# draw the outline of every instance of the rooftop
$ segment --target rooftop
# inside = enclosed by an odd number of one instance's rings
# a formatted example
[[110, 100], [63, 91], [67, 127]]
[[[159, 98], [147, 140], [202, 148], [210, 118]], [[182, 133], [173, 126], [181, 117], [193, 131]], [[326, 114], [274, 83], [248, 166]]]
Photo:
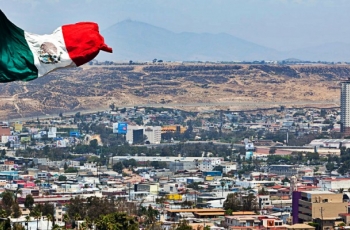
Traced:
[[329, 191], [328, 191], [303, 191], [303, 193], [312, 194], [337, 194]]
[[224, 210], [220, 208], [206, 208], [202, 209], [169, 209], [166, 211], [174, 213], [187, 212], [194, 212], [198, 213], [209, 212], [224, 212]]

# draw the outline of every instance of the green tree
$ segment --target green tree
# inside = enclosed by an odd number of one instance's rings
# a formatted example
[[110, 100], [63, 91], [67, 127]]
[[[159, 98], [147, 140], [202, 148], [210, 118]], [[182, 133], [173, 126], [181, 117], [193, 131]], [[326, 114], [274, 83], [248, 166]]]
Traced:
[[24, 206], [30, 210], [32, 210], [34, 203], [34, 199], [32, 195], [30, 194], [28, 194], [28, 196], [27, 194], [24, 202]]
[[159, 214], [159, 211], [155, 209], [153, 209], [153, 208], [150, 204], [147, 210], [147, 220], [149, 224], [152, 224], [156, 222], [156, 218]]
[[156, 169], [162, 169], [167, 168], [167, 166], [166, 162], [156, 161], [152, 161], [150, 165]]
[[123, 168], [124, 170], [124, 164], [123, 166], [122, 162], [118, 162], [112, 166], [113, 170], [114, 171], [120, 173], [122, 173]]
[[15, 218], [19, 218], [22, 214], [21, 210], [18, 204], [19, 203], [14, 203], [12, 207], [12, 217]]
[[68, 214], [64, 214], [63, 216], [63, 220], [65, 224], [64, 227], [65, 225], [65, 229], [67, 229], [67, 224], [70, 220], [70, 218]]
[[74, 167], [69, 167], [66, 171], [65, 169], [65, 173], [77, 173], [78, 171], [78, 169]]
[[249, 194], [245, 197], [243, 197], [243, 209], [241, 210], [248, 211], [254, 211], [256, 212], [258, 208], [257, 200], [255, 196], [251, 193]]
[[336, 170], [336, 168], [333, 162], [329, 162], [326, 164], [326, 168], [329, 173], [330, 175], [331, 173], [335, 168]]
[[[87, 208], [85, 204], [86, 204], [86, 200], [79, 196], [77, 196], [75, 197], [70, 199], [70, 202], [68, 206], [68, 212], [67, 212], [69, 216], [75, 216], [77, 213], [82, 219], [86, 218], [85, 213], [87, 212]], [[94, 204], [92, 203], [91, 203], [88, 205], [92, 208], [94, 208]], [[95, 211], [98, 212], [97, 208]]]
[[280, 181], [283, 183], [290, 183], [290, 180], [286, 177], [282, 180]]
[[30, 222], [31, 217], [29, 215], [25, 216], [25, 217], [27, 229], [28, 230], [28, 226], [29, 228], [28, 224], [29, 220]]
[[17, 188], [14, 193], [13, 195], [14, 197], [14, 202], [17, 203], [18, 194], [22, 194], [22, 189], [21, 191], [20, 187], [17, 187]]
[[[164, 208], [164, 204], [167, 200], [165, 197], [161, 196], [160, 198], [156, 198], [155, 200], [157, 204], [160, 204], [161, 208]], [[349, 189], [350, 191], [350, 188]]]
[[2, 198], [2, 203], [4, 210], [6, 213], [6, 217], [10, 216], [12, 213], [12, 207], [14, 204], [15, 203], [13, 197], [13, 193], [8, 191], [4, 192], [3, 191]]
[[222, 189], [222, 197], [223, 195], [224, 188], [226, 184], [225, 181], [221, 181], [221, 184], [220, 182]]
[[263, 188], [258, 191], [258, 195], [269, 195], [269, 193], [266, 189], [265, 191], [265, 187], [261, 187]]
[[76, 228], [78, 226], [78, 222], [81, 218], [80, 214], [79, 213], [75, 213], [74, 218], [74, 224]]
[[137, 165], [137, 163], [135, 159], [127, 159], [129, 160], [125, 160], [122, 162], [124, 166], [125, 165], [127, 167], [136, 167]]
[[94, 149], [97, 149], [98, 147], [98, 143], [97, 139], [94, 139], [89, 142], [89, 146]]
[[58, 177], [58, 181], [66, 181], [67, 179], [67, 177], [63, 175], [61, 175]]
[[100, 216], [100, 217], [96, 222], [96, 226], [98, 230], [111, 230], [109, 229], [118, 230], [127, 230], [125, 229], [132, 230], [138, 230], [139, 228], [138, 222], [132, 217], [126, 214], [126, 213], [115, 212], [113, 213], [112, 213]]
[[225, 212], [226, 215], [232, 215], [232, 211], [233, 212], [231, 209], [227, 209]]
[[192, 228], [185, 219], [184, 221], [180, 221], [179, 225], [178, 226], [175, 230], [192, 230]]
[[25, 230], [24, 225], [23, 227], [21, 223], [14, 223], [12, 229], [13, 230]]
[[[52, 222], [53, 224], [53, 219], [54, 219], [52, 215], [50, 214], [49, 214], [45, 217], [47, 217], [47, 223], [48, 221], [47, 225], [47, 229], [49, 229], [49, 222]], [[53, 226], [53, 225], [52, 224], [52, 226]]]
[[240, 199], [237, 193], [232, 193], [228, 194], [226, 199], [223, 204], [223, 208], [226, 210], [232, 210], [233, 212], [241, 210], [241, 204]]
[[31, 214], [32, 217], [37, 220], [37, 230], [38, 228], [38, 222], [41, 217], [41, 212], [38, 210], [36, 209], [32, 211]]
[[67, 162], [65, 162], [64, 165], [64, 170], [67, 170], [68, 168]]
[[[115, 107], [115, 103], [111, 103], [109, 106], [112, 111], [114, 111]], [[131, 62], [132, 62], [132, 61], [131, 60]]]

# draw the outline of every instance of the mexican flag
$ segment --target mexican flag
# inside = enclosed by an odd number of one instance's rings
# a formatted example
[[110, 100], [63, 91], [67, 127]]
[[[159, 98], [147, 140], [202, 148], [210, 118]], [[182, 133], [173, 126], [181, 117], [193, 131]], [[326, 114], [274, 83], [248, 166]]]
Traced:
[[62, 68], [73, 67], [82, 65], [90, 61], [97, 56], [100, 50], [112, 53], [112, 49], [104, 43], [104, 38], [100, 35], [98, 25], [93, 22], [82, 22], [74, 24], [64, 25], [56, 29], [52, 34], [40, 35], [30, 33], [25, 31], [18, 27], [8, 20], [4, 14], [0, 9], [0, 82], [8, 82], [20, 80], [23, 81], [29, 81], [45, 75], [52, 71]]

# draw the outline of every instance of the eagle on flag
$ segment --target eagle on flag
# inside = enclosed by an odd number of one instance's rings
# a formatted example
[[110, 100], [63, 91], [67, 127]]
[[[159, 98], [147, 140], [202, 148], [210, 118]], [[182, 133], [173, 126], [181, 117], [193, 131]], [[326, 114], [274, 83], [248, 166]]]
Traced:
[[39, 35], [27, 32], [17, 26], [7, 19], [4, 13], [0, 9], [0, 82], [23, 81], [30, 81], [43, 76], [57, 69], [80, 66], [90, 61], [96, 57], [100, 50], [111, 53], [113, 50], [104, 43], [104, 39], [99, 32], [98, 24], [93, 22], [81, 22], [74, 24], [64, 25], [58, 28], [51, 34]]

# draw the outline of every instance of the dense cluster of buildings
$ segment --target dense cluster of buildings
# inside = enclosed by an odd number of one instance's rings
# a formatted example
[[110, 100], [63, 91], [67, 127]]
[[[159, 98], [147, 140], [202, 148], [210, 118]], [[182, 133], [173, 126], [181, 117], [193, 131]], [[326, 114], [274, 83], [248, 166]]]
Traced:
[[[283, 109], [283, 116], [259, 113], [251, 114], [247, 113], [225, 112], [217, 119], [211, 119], [214, 111], [204, 111], [194, 124], [192, 130], [196, 135], [196, 141], [202, 141], [201, 131], [215, 131], [230, 132], [240, 129], [249, 129], [261, 134], [279, 132], [286, 136], [282, 142], [267, 140], [254, 136], [235, 144], [227, 143], [227, 148], [232, 149], [232, 155], [226, 158], [204, 154], [200, 157], [174, 156], [152, 156], [140, 155], [114, 156], [110, 158], [107, 165], [100, 165], [95, 162], [81, 162], [77, 160], [56, 160], [34, 157], [26, 158], [15, 156], [15, 150], [25, 149], [30, 144], [32, 148], [43, 149], [45, 145], [54, 148], [64, 148], [87, 143], [95, 138], [102, 145], [99, 134], [83, 131], [76, 116], [71, 116], [28, 122], [1, 122], [0, 127], [1, 147], [6, 151], [0, 164], [0, 190], [20, 191], [17, 199], [22, 210], [22, 217], [12, 221], [25, 222], [25, 216], [29, 214], [24, 205], [25, 196], [32, 193], [35, 203], [54, 203], [56, 207], [55, 218], [59, 224], [63, 225], [63, 216], [66, 211], [66, 205], [74, 196], [89, 197], [94, 196], [119, 198], [146, 206], [150, 205], [160, 211], [157, 217], [164, 229], [171, 229], [173, 224], [186, 219], [194, 229], [202, 229], [208, 225], [212, 229], [328, 229], [347, 228], [350, 224], [348, 205], [350, 198], [350, 178], [342, 177], [335, 172], [329, 172], [323, 164], [316, 165], [305, 162], [301, 165], [289, 165], [282, 162], [267, 164], [270, 155], [288, 156], [295, 154], [317, 153], [321, 157], [340, 156], [340, 148], [350, 146], [348, 139], [315, 139], [303, 146], [289, 146], [288, 135], [293, 134], [298, 137], [309, 134], [329, 135], [333, 132], [343, 131], [346, 135], [347, 125], [347, 110], [343, 105], [341, 111], [329, 110], [321, 116], [321, 110], [311, 109]], [[128, 108], [123, 111], [108, 111], [86, 116], [84, 122], [88, 124], [101, 124], [112, 130], [114, 134], [122, 135], [129, 144], [138, 144], [155, 146], [165, 144], [176, 144], [177, 140], [163, 143], [162, 134], [171, 132], [181, 134], [185, 133], [188, 127], [181, 125], [184, 121], [180, 111], [173, 112], [167, 111], [148, 114], [144, 108]], [[247, 211], [240, 206], [236, 210], [228, 212], [224, 205], [230, 202], [227, 195], [237, 193], [238, 203], [242, 205], [250, 194], [254, 197], [253, 206]], [[114, 164], [131, 160], [135, 160], [139, 167], [126, 167], [121, 174], [111, 170]], [[161, 162], [167, 166], [162, 169], [156, 169], [150, 166], [149, 162]], [[244, 170], [249, 165], [255, 164], [259, 164], [252, 170]], [[47, 220], [43, 217], [41, 226], [47, 226]], [[347, 105], [346, 92], [342, 97]], [[73, 172], [67, 172], [67, 168], [74, 168]], [[245, 149], [245, 155], [237, 150]]]

